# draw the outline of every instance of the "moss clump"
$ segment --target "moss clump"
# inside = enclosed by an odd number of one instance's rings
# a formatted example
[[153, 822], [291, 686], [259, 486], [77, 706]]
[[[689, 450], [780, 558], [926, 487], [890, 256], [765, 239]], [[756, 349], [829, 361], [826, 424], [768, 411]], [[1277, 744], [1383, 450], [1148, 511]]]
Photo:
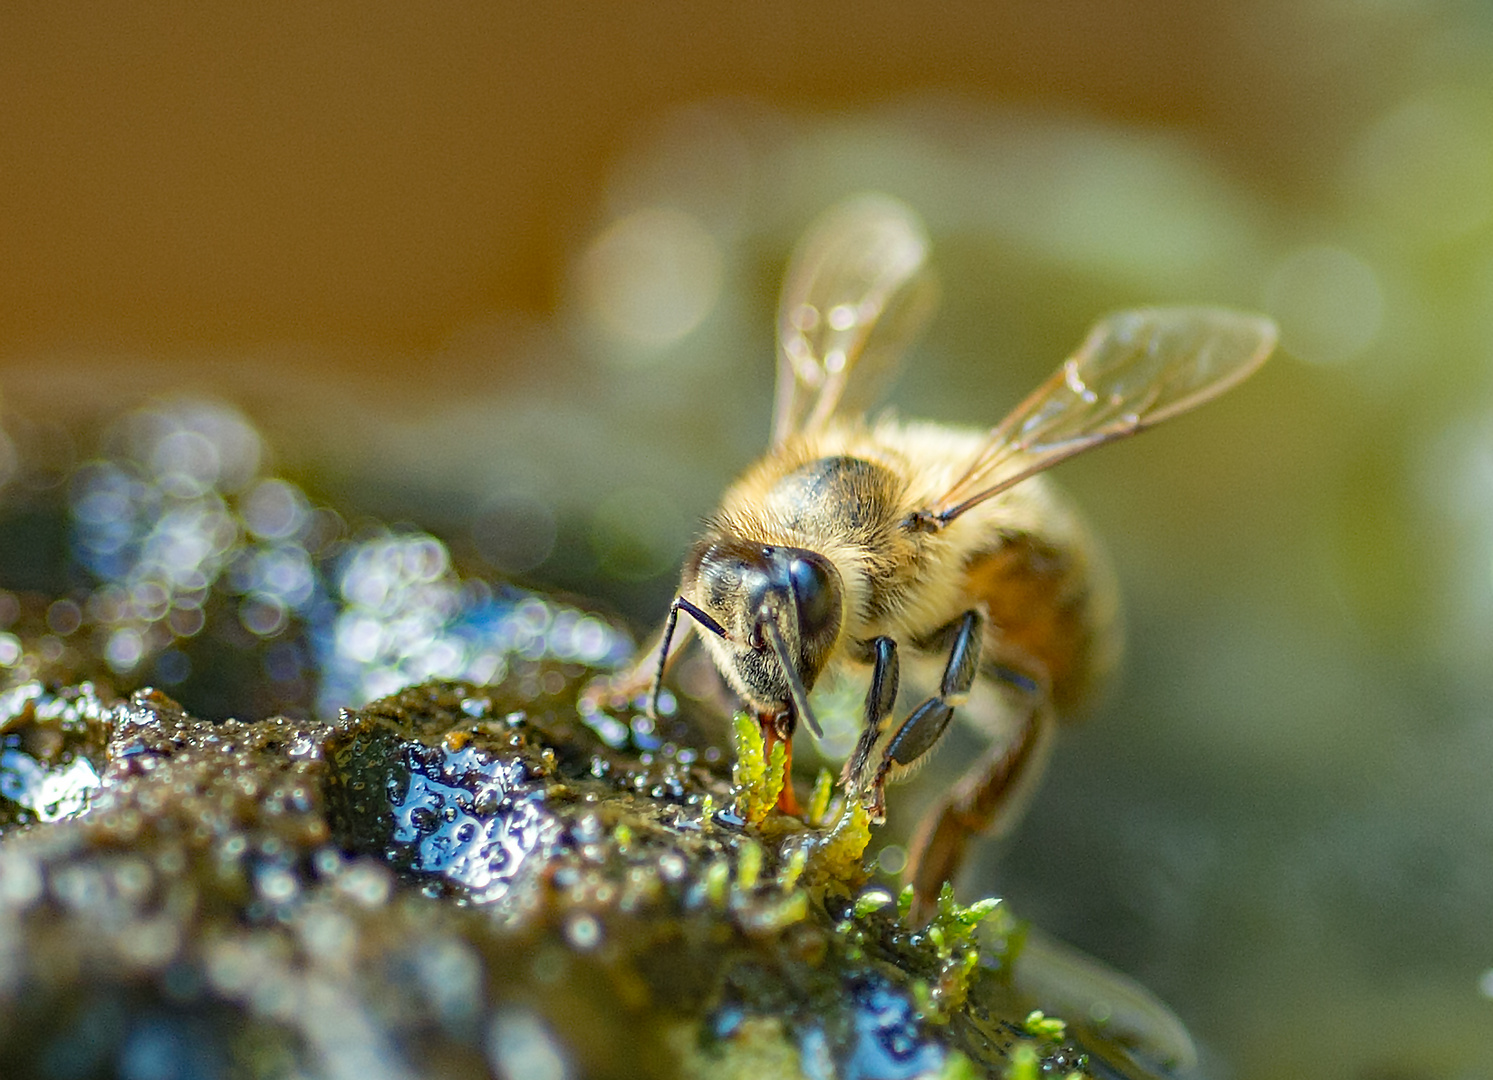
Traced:
[[[915, 988], [922, 1014], [933, 1023], [946, 1023], [967, 1000], [972, 978], [982, 958], [979, 930], [988, 920], [992, 924], [988, 929], [987, 942], [999, 942], [1001, 964], [1009, 970], [1020, 951], [1020, 926], [998, 899], [987, 898], [966, 906], [955, 903], [951, 886], [946, 883], [939, 895], [935, 915], [922, 932], [923, 940], [929, 948], [934, 962], [930, 976], [919, 980]], [[899, 916], [905, 920], [910, 894], [905, 892], [899, 906]]]
[[812, 881], [839, 883], [843, 886], [856, 886], [868, 875], [861, 861], [871, 836], [870, 814], [858, 799], [848, 799], [843, 801], [838, 818], [828, 832], [817, 836], [809, 849], [808, 870]]
[[732, 785], [737, 815], [750, 824], [760, 824], [777, 804], [785, 783], [786, 761], [786, 744], [778, 740], [767, 752], [760, 724], [745, 713], [737, 713], [733, 721], [735, 760], [732, 772]]
[[1023, 1026], [1027, 1033], [1035, 1037], [1052, 1041], [1061, 1041], [1066, 1035], [1066, 1024], [1063, 1020], [1045, 1015], [1042, 1010], [1033, 1010], [1024, 1021]]

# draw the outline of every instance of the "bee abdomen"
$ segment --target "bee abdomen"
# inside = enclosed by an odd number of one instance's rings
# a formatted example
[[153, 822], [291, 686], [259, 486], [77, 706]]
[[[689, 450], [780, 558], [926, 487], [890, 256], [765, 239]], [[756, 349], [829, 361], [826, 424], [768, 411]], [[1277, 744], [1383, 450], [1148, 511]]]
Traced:
[[985, 657], [988, 662], [1030, 661], [1040, 665], [1050, 685], [1053, 704], [1066, 713], [1083, 700], [1099, 672], [1097, 661], [1096, 637], [1105, 630], [1100, 621], [1083, 557], [1026, 532], [1005, 537], [998, 548], [976, 554], [966, 562], [966, 588], [970, 597], [984, 602], [989, 620]]

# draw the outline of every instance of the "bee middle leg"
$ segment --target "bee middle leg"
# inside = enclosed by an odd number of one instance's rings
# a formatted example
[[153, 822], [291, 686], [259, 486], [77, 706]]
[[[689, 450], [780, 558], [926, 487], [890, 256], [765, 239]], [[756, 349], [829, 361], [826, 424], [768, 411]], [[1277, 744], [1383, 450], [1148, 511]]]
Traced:
[[[869, 784], [867, 806], [874, 821], [884, 820], [885, 787], [889, 774], [895, 769], [912, 765], [935, 745], [947, 727], [955, 708], [966, 700], [978, 672], [984, 637], [985, 618], [977, 611], [969, 611], [950, 625], [952, 643], [940, 684], [940, 692], [919, 705], [901, 725], [887, 743]], [[856, 775], [863, 775], [875, 740], [869, 724], [861, 739], [867, 753]], [[868, 719], [871, 702], [868, 695]]]
[[969, 840], [976, 836], [1003, 836], [1016, 821], [1043, 770], [1051, 745], [1056, 722], [1045, 683], [1014, 670], [996, 669], [995, 676], [1023, 705], [1024, 721], [1013, 741], [995, 745], [973, 764], [949, 793], [930, 808], [920, 823], [909, 846], [909, 860], [903, 875], [904, 882], [914, 887], [913, 919], [921, 920], [933, 912], [939, 889], [957, 873]]
[[890, 638], [882, 635], [870, 643], [873, 667], [864, 707], [862, 731], [854, 751], [845, 764], [842, 774], [842, 782], [847, 788], [856, 783], [866, 772], [884, 723], [894, 707], [899, 685], [900, 667], [896, 643]]

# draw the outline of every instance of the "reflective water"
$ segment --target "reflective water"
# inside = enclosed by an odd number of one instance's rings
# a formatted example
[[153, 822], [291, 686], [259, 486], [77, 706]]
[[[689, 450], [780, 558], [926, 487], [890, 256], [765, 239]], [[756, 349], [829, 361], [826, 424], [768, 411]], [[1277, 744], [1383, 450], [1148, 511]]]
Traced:
[[458, 752], [412, 750], [405, 756], [409, 767], [408, 786], [393, 799], [395, 860], [423, 873], [438, 874], [465, 889], [472, 900], [479, 903], [502, 899], [523, 860], [554, 834], [552, 819], [543, 818], [536, 806], [526, 801], [503, 805], [513, 783], [508, 773], [513, 768], [469, 747]]
[[[631, 650], [627, 637], [598, 617], [461, 574], [444, 543], [427, 533], [372, 523], [353, 526], [291, 479], [272, 473], [265, 441], [244, 415], [224, 403], [176, 398], [127, 412], [106, 429], [66, 478], [60, 553], [69, 587], [62, 598], [0, 591], [0, 666], [14, 677], [99, 675], [120, 689], [153, 684], [206, 715], [331, 714], [431, 678], [501, 680], [510, 657], [554, 657], [603, 667], [617, 663]], [[0, 556], [5, 581], [22, 576]], [[47, 462], [19, 462], [18, 469], [47, 467]]]

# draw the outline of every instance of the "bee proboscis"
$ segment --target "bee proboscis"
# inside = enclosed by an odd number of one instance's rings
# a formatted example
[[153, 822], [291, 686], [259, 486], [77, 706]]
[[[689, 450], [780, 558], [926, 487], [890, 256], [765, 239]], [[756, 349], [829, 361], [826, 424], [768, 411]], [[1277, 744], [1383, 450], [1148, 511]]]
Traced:
[[[831, 667], [862, 671], [867, 685], [859, 739], [841, 774], [847, 793], [883, 819], [886, 783], [920, 764], [958, 710], [985, 731], [991, 743], [916, 829], [905, 874], [923, 910], [956, 871], [970, 837], [1006, 828], [1043, 768], [1056, 719], [1081, 703], [1117, 651], [1116, 602], [1102, 555], [1073, 510], [1037, 473], [1080, 452], [1136, 433], [1219, 395], [1261, 366], [1276, 344], [1277, 330], [1267, 318], [1215, 308], [1144, 308], [1106, 316], [1052, 376], [988, 432], [924, 423], [862, 418], [885, 378], [931, 308], [925, 234], [910, 209], [885, 196], [860, 196], [831, 211], [809, 233], [790, 264], [780, 303], [776, 405], [770, 450], [727, 490], [686, 558], [678, 594], [655, 644], [612, 689], [619, 699], [650, 688], [653, 707], [671, 662], [690, 635], [698, 633], [724, 679], [758, 719], [768, 740], [791, 741], [799, 723], [820, 734], [808, 694]], [[902, 667], [929, 667], [904, 719], [896, 711]], [[780, 808], [797, 811], [790, 778]]]

